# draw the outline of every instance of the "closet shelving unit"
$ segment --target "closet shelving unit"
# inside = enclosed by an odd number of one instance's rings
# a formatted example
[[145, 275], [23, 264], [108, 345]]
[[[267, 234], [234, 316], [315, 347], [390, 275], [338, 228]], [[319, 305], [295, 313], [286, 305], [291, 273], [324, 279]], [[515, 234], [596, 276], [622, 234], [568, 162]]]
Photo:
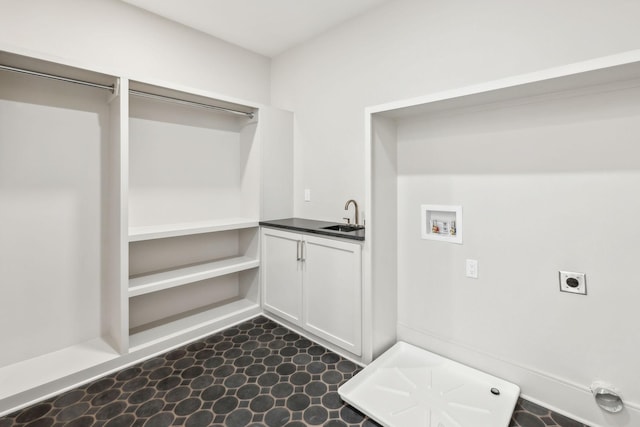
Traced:
[[214, 325], [222, 321], [239, 320], [259, 312], [258, 285], [258, 231], [260, 180], [260, 155], [256, 132], [257, 110], [251, 107], [221, 101], [195, 94], [132, 81], [130, 85], [129, 156], [129, 305], [130, 351], [134, 351], [178, 335]]
[[0, 360], [0, 415], [163, 351], [259, 314], [259, 220], [291, 216], [292, 166], [286, 161], [291, 160], [293, 115], [289, 112], [163, 82], [143, 82], [69, 63], [64, 64], [6, 49], [0, 52], [0, 205], [11, 209], [0, 209], [0, 255], [3, 351]]
[[130, 244], [132, 270], [151, 268], [143, 273], [132, 275], [129, 280], [128, 294], [130, 303], [130, 351], [134, 352], [150, 345], [199, 329], [207, 330], [221, 322], [234, 321], [258, 314], [258, 268], [260, 264], [257, 251], [257, 226], [178, 237], [154, 239]]
[[0, 51], [0, 207], [0, 254], [1, 288], [0, 333], [3, 341], [0, 359], [0, 402], [20, 392], [118, 358], [126, 350], [123, 342], [121, 284], [122, 262], [121, 244], [125, 231], [121, 218], [120, 173], [121, 115], [124, 100], [117, 93], [119, 80], [116, 76], [70, 67]]
[[[214, 261], [196, 264], [133, 277], [129, 280], [129, 298], [179, 286], [187, 285], [195, 282], [239, 272], [259, 267], [260, 263], [256, 256], [239, 255]], [[130, 228], [129, 239], [130, 243], [150, 240], [236, 230], [257, 228], [258, 224], [255, 220], [250, 220], [243, 218], [232, 219], [221, 221], [205, 221], [193, 223], [182, 223], [157, 226], [135, 227]]]

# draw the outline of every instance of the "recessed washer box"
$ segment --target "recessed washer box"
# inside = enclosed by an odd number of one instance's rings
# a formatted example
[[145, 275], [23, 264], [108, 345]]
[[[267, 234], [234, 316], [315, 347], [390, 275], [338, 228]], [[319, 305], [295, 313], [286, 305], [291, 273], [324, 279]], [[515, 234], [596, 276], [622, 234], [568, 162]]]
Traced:
[[448, 242], [453, 243], [462, 244], [462, 232], [463, 228], [462, 219], [462, 206], [458, 205], [436, 205], [422, 204], [420, 208], [421, 210], [421, 238], [424, 239]]
[[508, 427], [520, 392], [519, 386], [403, 342], [398, 343], [340, 387], [338, 391], [343, 400], [386, 427], [407, 427], [412, 426], [435, 427]]

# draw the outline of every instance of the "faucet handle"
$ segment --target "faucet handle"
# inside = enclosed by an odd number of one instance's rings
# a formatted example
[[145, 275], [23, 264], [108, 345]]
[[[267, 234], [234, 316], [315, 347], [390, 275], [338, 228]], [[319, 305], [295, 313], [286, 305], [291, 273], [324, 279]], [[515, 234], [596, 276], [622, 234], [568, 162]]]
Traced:
[[350, 218], [348, 217], [343, 217], [344, 220], [346, 220], [347, 224], [350, 224]]

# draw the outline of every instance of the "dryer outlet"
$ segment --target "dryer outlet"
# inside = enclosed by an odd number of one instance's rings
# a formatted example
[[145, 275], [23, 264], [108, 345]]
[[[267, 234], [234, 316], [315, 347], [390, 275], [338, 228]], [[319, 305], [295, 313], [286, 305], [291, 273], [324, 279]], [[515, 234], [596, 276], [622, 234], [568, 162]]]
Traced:
[[585, 295], [587, 294], [586, 279], [586, 273], [577, 272], [559, 271], [559, 281], [560, 291], [563, 292]]

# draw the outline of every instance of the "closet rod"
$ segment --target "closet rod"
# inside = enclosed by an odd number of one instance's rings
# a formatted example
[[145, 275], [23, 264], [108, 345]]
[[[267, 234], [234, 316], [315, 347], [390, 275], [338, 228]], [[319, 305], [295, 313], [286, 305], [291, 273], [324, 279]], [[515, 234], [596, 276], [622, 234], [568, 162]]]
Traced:
[[152, 99], [163, 101], [167, 101], [184, 105], [192, 106], [226, 112], [234, 114], [239, 115], [245, 116], [249, 118], [254, 118], [254, 113], [231, 109], [193, 101], [189, 101], [177, 98], [149, 93], [132, 89], [128, 90], [131, 95]]
[[112, 91], [110, 92], [115, 93], [115, 85], [104, 85], [96, 83], [64, 77], [56, 75], [38, 72], [14, 67], [3, 65], [0, 64], [0, 69], [3, 70], [35, 76], [71, 83], [107, 90]]

